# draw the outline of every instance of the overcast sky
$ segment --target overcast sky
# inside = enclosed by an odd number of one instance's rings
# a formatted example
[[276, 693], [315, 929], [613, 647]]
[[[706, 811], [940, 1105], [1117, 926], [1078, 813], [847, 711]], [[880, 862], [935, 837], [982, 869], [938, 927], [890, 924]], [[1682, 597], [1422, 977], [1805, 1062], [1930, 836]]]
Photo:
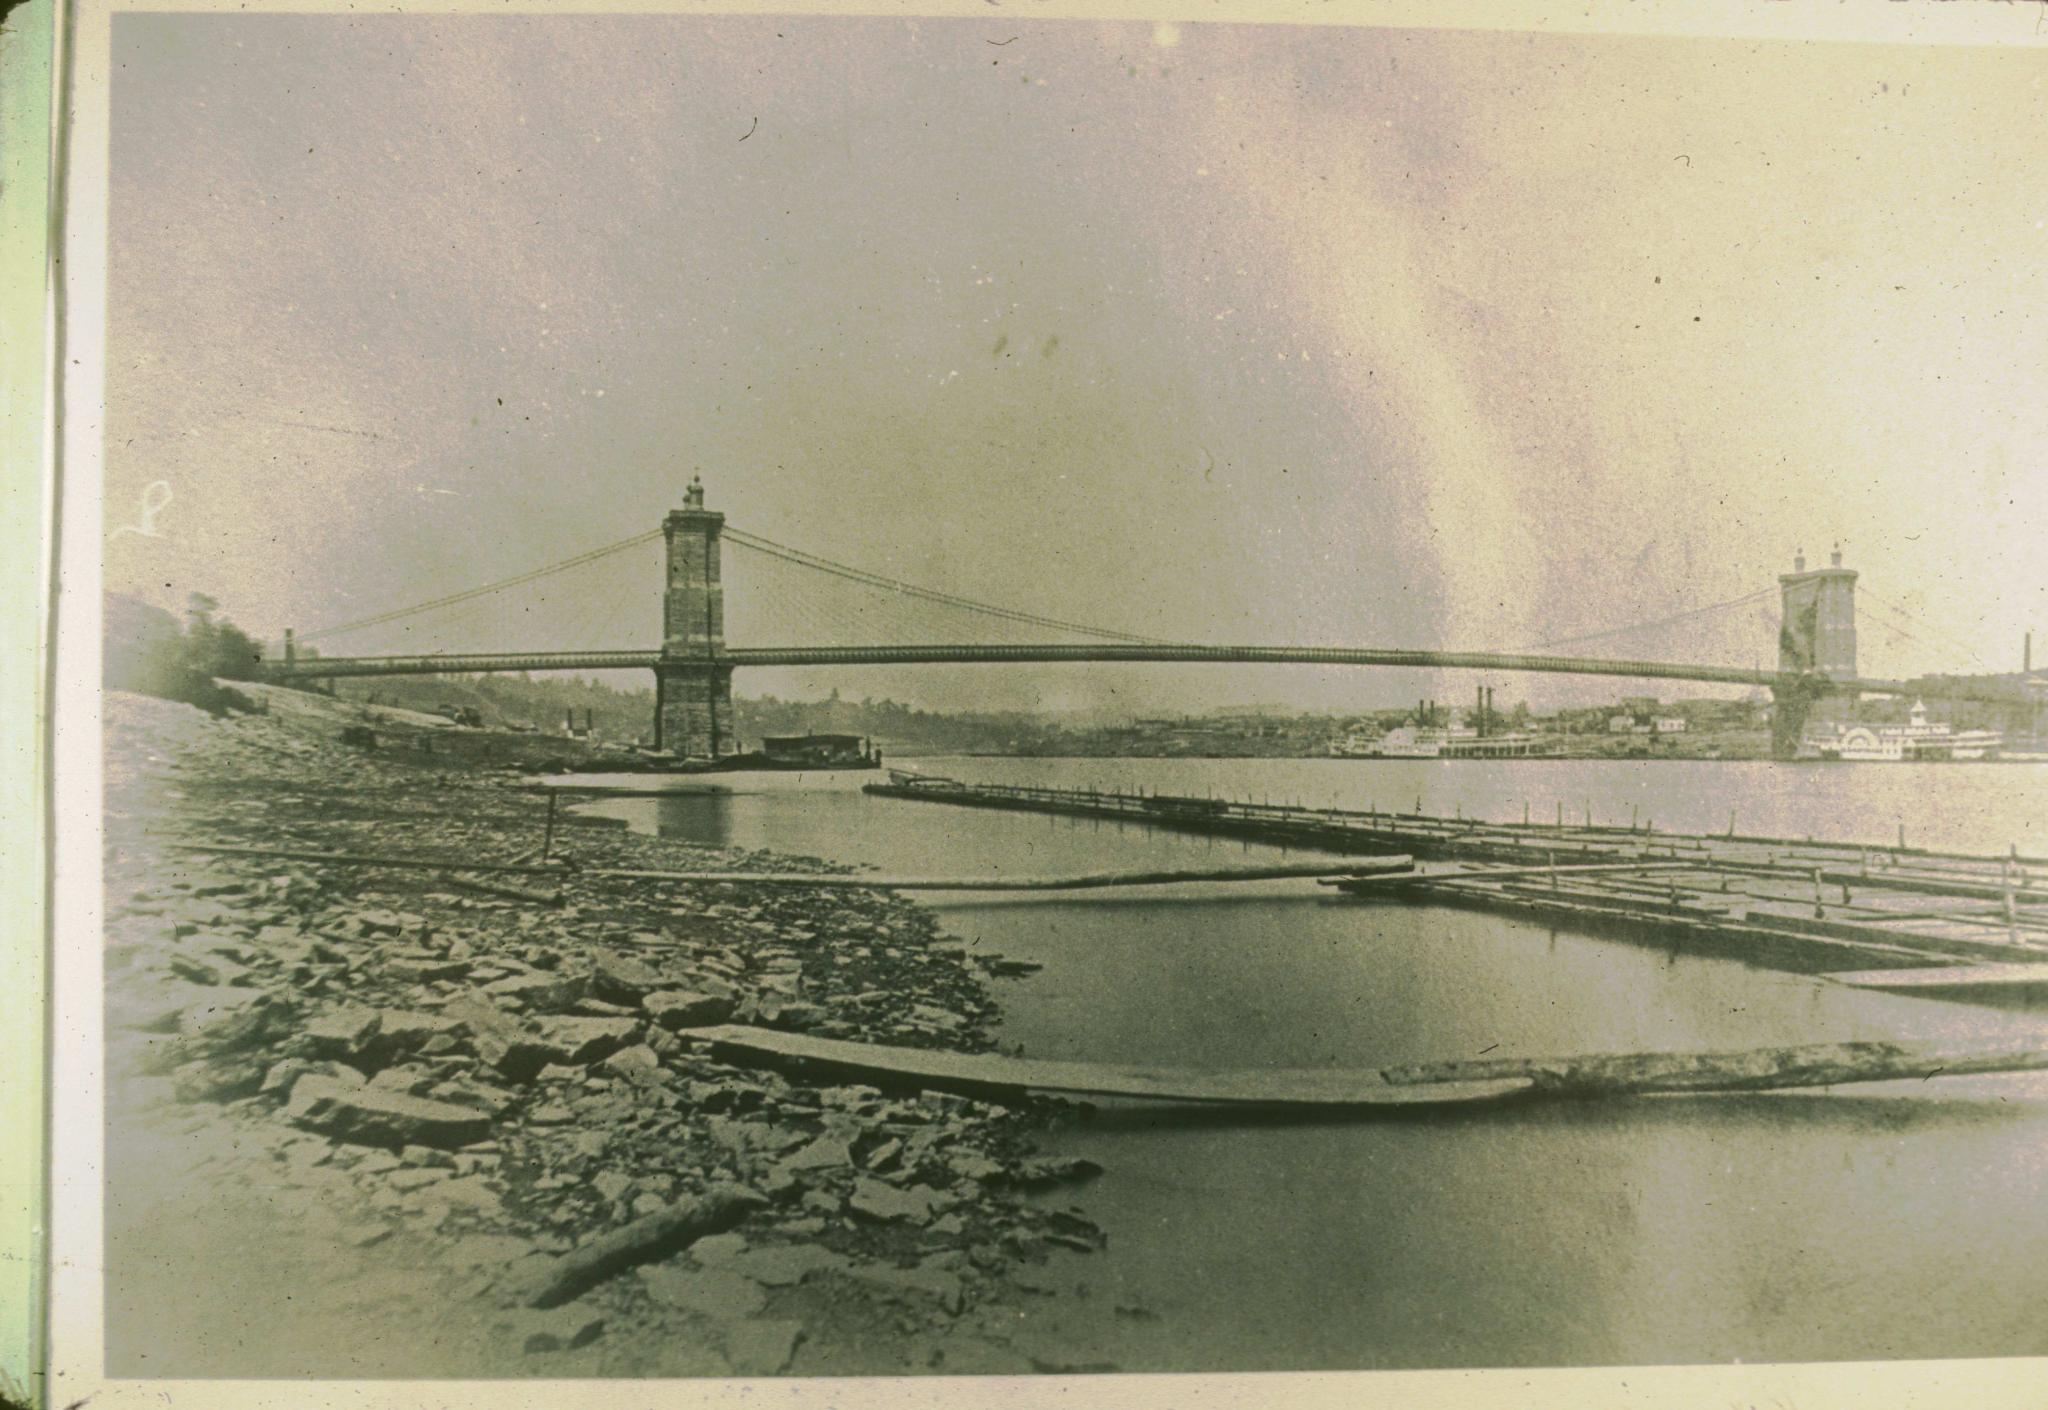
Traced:
[[[653, 528], [696, 469], [736, 528], [941, 589], [1165, 639], [1517, 648], [1742, 596], [1840, 538], [1867, 591], [1916, 615], [1916, 643], [1864, 616], [1867, 671], [2017, 664], [2022, 629], [2048, 629], [2048, 403], [2039, 386], [2048, 346], [2048, 98], [2037, 53], [1621, 38], [988, 20], [125, 15], [115, 17], [107, 501], [111, 529], [162, 479], [161, 536], [109, 543], [109, 586], [173, 602], [203, 589], [254, 631], [311, 630], [500, 578]], [[827, 686], [951, 705], [1411, 699], [1417, 681], [1332, 672], [1058, 670], [750, 676], [742, 692]], [[653, 646], [660, 622], [657, 560], [645, 549], [413, 633], [333, 638], [329, 648]], [[1590, 651], [1770, 663], [1770, 602], [1716, 616], [1707, 630], [1587, 644]], [[731, 640], [774, 645], [833, 625], [775, 589], [792, 576], [734, 555]]]

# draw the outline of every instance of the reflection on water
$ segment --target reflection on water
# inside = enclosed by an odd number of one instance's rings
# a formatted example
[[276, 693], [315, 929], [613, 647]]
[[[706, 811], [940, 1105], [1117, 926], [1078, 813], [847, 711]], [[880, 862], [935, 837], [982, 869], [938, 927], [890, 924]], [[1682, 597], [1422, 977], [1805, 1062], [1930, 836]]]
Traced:
[[659, 836], [708, 846], [727, 847], [733, 845], [733, 795], [725, 792], [691, 792], [653, 799], [655, 828]]
[[[1146, 1371], [2039, 1354], [2048, 1351], [2047, 1080], [1989, 1076], [1815, 1094], [1596, 1102], [1346, 1122], [1258, 1121], [1135, 1107], [1106, 1110], [1052, 1134], [1052, 1147], [1099, 1161], [1109, 1173], [1058, 1203], [1080, 1202], [1111, 1234], [1108, 1253], [1062, 1263], [1090, 1294], [1047, 1302], [1033, 1317], [1059, 1358]], [[1352, 1066], [1434, 1058], [1737, 1047], [1815, 1041], [2048, 1031], [2040, 1017], [1843, 989], [1816, 979], [1468, 911], [1338, 902], [1304, 882], [1068, 898], [953, 899], [938, 907], [948, 928], [976, 946], [1044, 963], [1039, 975], [1001, 985], [1005, 1040], [1039, 1056], [1212, 1066]], [[2003, 768], [1980, 798], [1952, 782], [1963, 768], [1768, 772], [1741, 765], [1332, 765], [1319, 761], [970, 761], [937, 766], [954, 776], [1282, 797], [1304, 778], [1356, 792], [1364, 781], [1422, 791], [1428, 808], [1520, 816], [1508, 790], [1539, 780], [1585, 794], [1606, 821], [1653, 789], [1659, 825], [1702, 824], [1695, 814], [1747, 808], [1762, 831], [1855, 837], [1895, 826], [1917, 788], [1923, 843], [2042, 852], [2041, 770]], [[1116, 826], [880, 800], [840, 790], [613, 800], [595, 806], [682, 840], [817, 855], [896, 871], [1030, 874], [1271, 855], [1268, 849]]]

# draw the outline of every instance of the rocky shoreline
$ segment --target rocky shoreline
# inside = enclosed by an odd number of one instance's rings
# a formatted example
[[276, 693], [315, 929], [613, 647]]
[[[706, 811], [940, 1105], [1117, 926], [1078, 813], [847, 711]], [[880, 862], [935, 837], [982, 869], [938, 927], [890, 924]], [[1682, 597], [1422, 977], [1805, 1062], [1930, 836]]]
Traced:
[[[871, 1042], [985, 1052], [996, 1011], [979, 961], [917, 905], [883, 893], [580, 878], [573, 865], [660, 870], [844, 870], [813, 859], [687, 846], [564, 813], [552, 851], [571, 860], [555, 899], [519, 878], [181, 852], [192, 843], [502, 864], [539, 851], [548, 806], [514, 770], [451, 759], [385, 718], [367, 741], [357, 707], [305, 696], [264, 712], [216, 719], [169, 701], [106, 696], [109, 1210], [148, 1178], [149, 1129], [175, 1130], [208, 1171], [193, 1191], [240, 1180], [288, 1218], [315, 1217], [333, 1246], [309, 1241], [322, 1278], [360, 1257], [411, 1270], [464, 1352], [412, 1375], [489, 1365], [497, 1375], [977, 1374], [1080, 1369], [1031, 1314], [1046, 1257], [1099, 1249], [1103, 1237], [1058, 1188], [1092, 1171], [1032, 1155], [1032, 1134], [1063, 1109], [803, 1082], [714, 1062], [689, 1031], [736, 1021]], [[127, 1261], [150, 1259], [151, 1222], [124, 1231], [110, 1214], [110, 1309]], [[344, 1288], [332, 1290], [334, 1336], [349, 1339]], [[253, 1374], [228, 1362], [197, 1373]]]

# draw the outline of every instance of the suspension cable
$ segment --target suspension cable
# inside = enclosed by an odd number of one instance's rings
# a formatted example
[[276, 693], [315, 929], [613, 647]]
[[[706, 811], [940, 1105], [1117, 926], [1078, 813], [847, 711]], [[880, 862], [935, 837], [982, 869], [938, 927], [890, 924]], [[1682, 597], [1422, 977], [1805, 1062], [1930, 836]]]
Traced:
[[1046, 627], [1074, 634], [1138, 644], [1156, 644], [1159, 640], [997, 606], [953, 594], [918, 586], [822, 558], [767, 539], [727, 527], [724, 539], [748, 550], [868, 586], [1016, 622]]
[[[1979, 653], [1951, 634], [1866, 589], [1862, 595], [1895, 617], [1912, 623], [1936, 636], [1942, 644], [1967, 656], [1979, 665], [1989, 669], [1989, 665]], [[1898, 628], [1894, 627], [1909, 639], [1921, 645], [1931, 645]]]
[[1692, 609], [1658, 619], [1628, 624], [1590, 633], [1540, 642], [1525, 650], [1537, 650], [1592, 641], [1636, 631], [1647, 630], [1671, 625], [1714, 612], [1740, 607], [1770, 596], [1776, 589], [1767, 587], [1736, 598]]
[[661, 537], [664, 530], [656, 529], [516, 576], [405, 608], [390, 611], [307, 634], [299, 639], [310, 641], [363, 629], [453, 605], [505, 589], [521, 585], [552, 574], [593, 562], [613, 554], [651, 542]]

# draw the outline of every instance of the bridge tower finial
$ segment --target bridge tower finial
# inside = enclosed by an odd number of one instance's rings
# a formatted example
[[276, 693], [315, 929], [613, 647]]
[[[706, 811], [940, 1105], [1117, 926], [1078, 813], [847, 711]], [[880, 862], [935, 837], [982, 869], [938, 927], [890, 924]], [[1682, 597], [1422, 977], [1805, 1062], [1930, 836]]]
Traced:
[[703, 510], [705, 506], [704, 490], [700, 475], [693, 473], [692, 479], [686, 490], [684, 507], [689, 510]]
[[1795, 553], [1794, 572], [1805, 572], [1805, 563], [1803, 551], [1803, 546], [1795, 548]]

